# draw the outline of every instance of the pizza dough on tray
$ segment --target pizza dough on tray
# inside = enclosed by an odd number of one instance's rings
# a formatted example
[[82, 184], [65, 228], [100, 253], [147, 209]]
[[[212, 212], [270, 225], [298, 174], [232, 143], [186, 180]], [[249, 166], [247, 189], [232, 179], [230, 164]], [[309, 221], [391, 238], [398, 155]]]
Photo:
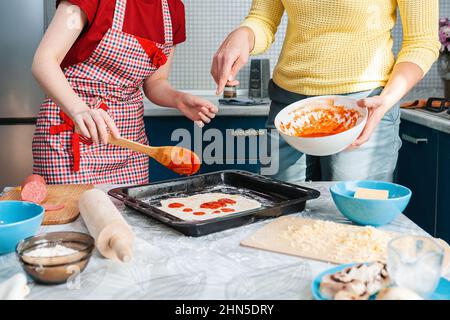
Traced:
[[223, 217], [228, 215], [251, 210], [256, 209], [261, 207], [261, 203], [255, 200], [244, 197], [240, 195], [233, 195], [221, 193], [204, 193], [195, 195], [189, 197], [173, 198], [161, 201], [161, 206], [159, 209], [183, 220], [190, 221], [201, 221], [210, 219]]

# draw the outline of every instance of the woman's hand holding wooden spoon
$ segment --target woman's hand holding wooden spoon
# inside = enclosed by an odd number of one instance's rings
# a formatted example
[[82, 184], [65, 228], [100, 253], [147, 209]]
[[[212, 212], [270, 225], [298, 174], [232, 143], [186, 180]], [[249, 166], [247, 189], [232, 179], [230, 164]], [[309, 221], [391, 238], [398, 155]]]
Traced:
[[108, 143], [108, 129], [115, 138], [120, 138], [120, 133], [114, 122], [107, 112], [101, 109], [93, 109], [87, 108], [87, 109], [77, 112], [71, 115], [71, 117], [74, 122], [76, 127], [81, 134], [87, 138], [92, 139], [93, 143], [97, 144], [100, 142], [104, 144]]
[[109, 131], [114, 138], [121, 138], [120, 133], [114, 121], [106, 111], [99, 107], [102, 101], [97, 98], [95, 98], [88, 102], [91, 107], [86, 105], [78, 111], [75, 109], [71, 111], [70, 115], [75, 125], [76, 131], [87, 138], [92, 140], [94, 144], [98, 144], [100, 142], [104, 144], [108, 144]]

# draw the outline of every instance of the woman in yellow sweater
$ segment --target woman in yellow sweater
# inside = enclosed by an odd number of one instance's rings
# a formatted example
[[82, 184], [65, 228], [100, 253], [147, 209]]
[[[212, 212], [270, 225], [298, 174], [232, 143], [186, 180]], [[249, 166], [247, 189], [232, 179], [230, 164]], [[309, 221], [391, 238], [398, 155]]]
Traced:
[[[440, 46], [438, 38], [439, 0], [344, 0], [340, 1], [318, 0], [253, 0], [251, 11], [243, 23], [227, 37], [215, 55], [211, 72], [218, 86], [217, 95], [222, 92], [226, 84], [237, 85], [235, 76], [248, 60], [249, 55], [257, 55], [267, 50], [273, 42], [283, 14], [287, 12], [288, 24], [283, 47], [269, 89], [272, 102], [267, 127], [273, 128], [273, 119], [279, 111], [290, 103], [312, 96], [337, 94], [354, 96], [359, 99], [359, 105], [369, 108], [369, 120], [361, 135], [350, 149], [333, 156], [317, 158], [307, 157], [288, 146], [284, 140], [279, 141], [279, 170], [275, 177], [282, 180], [296, 182], [311, 178], [310, 173], [318, 170], [312, 166], [319, 163], [323, 180], [340, 180], [363, 179], [391, 180], [396, 164], [401, 143], [399, 135], [400, 112], [398, 103], [427, 73], [438, 56]], [[396, 60], [392, 51], [393, 41], [391, 32], [396, 22], [397, 7], [400, 12], [404, 33], [402, 48]], [[275, 140], [278, 135], [272, 135]]]

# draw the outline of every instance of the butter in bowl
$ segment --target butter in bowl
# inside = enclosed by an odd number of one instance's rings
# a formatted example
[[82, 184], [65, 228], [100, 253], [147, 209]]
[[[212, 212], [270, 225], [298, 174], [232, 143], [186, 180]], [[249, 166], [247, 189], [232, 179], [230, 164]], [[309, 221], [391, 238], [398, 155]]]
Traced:
[[412, 193], [409, 188], [394, 183], [377, 181], [355, 181], [341, 182], [334, 185], [330, 188], [333, 201], [338, 209], [345, 217], [354, 222], [361, 225], [380, 226], [388, 224], [398, 217], [402, 213], [409, 203]]
[[83, 233], [73, 232], [54, 232], [28, 238], [20, 242], [17, 246], [16, 253], [21, 264], [26, 273], [35, 281], [42, 284], [59, 284], [67, 282], [69, 278], [73, 278], [84, 271], [90, 259], [93, 250], [95, 246], [95, 241], [91, 236]]

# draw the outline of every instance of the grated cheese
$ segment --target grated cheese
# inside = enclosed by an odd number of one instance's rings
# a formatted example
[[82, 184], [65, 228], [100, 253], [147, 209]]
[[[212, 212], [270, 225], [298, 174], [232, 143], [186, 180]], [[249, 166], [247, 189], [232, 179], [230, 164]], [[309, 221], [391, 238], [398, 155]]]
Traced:
[[332, 260], [338, 260], [344, 263], [356, 262], [379, 261], [385, 261], [387, 253], [387, 244], [393, 238], [387, 233], [372, 227], [358, 227], [318, 220], [311, 224], [300, 226], [288, 226], [283, 236], [290, 242], [291, 247], [300, 249], [305, 252], [309, 252], [313, 254], [320, 252], [328, 258]]

